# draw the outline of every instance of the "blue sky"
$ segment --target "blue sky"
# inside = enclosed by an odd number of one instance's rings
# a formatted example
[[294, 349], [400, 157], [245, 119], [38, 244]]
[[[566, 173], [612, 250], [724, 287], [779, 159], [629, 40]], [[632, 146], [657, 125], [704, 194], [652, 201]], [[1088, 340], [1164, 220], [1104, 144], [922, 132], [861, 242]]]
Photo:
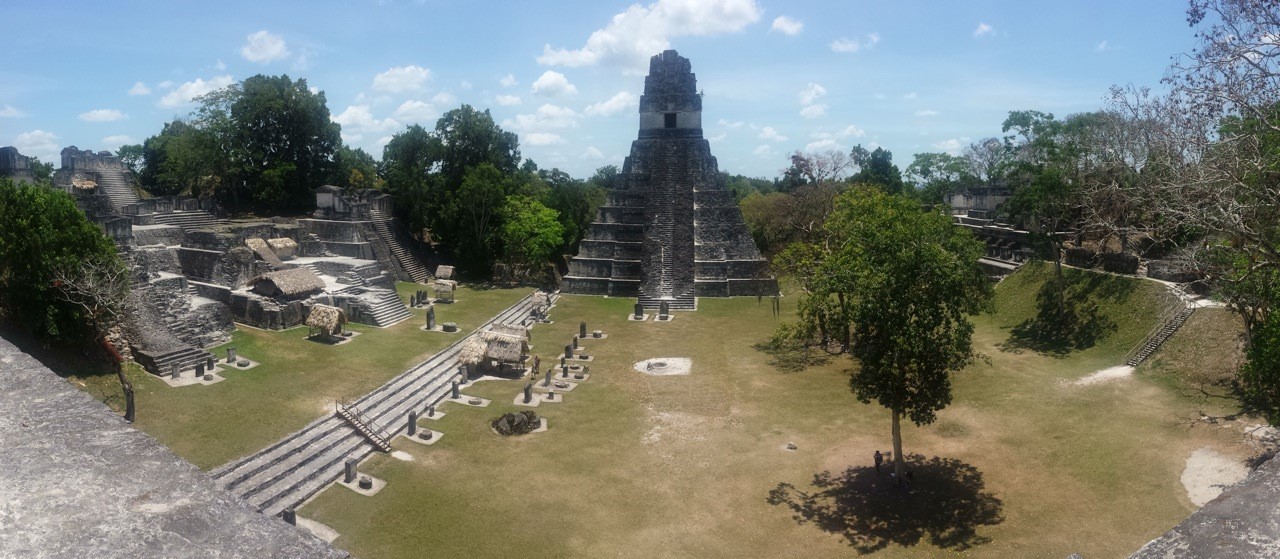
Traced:
[[257, 74], [287, 74], [323, 91], [347, 141], [379, 158], [385, 141], [411, 123], [432, 127], [441, 113], [464, 103], [490, 110], [502, 127], [520, 134], [522, 154], [545, 168], [556, 167], [583, 178], [604, 164], [620, 164], [637, 132], [637, 105], [649, 56], [670, 47], [691, 59], [704, 99], [703, 127], [723, 171], [773, 178], [795, 150], [847, 149], [856, 144], [889, 148], [904, 169], [915, 152], [956, 151], [979, 138], [996, 135], [1009, 110], [1034, 109], [1064, 115], [1100, 108], [1109, 85], [1131, 83], [1156, 87], [1172, 57], [1196, 46], [1180, 1], [779, 2], [766, 0], [663, 0], [633, 4], [598, 1], [568, 2], [317, 1], [311, 2], [66, 2], [17, 0], [5, 3], [6, 29], [0, 39], [0, 143], [49, 161], [65, 146], [102, 150], [140, 142], [192, 108], [191, 95]]

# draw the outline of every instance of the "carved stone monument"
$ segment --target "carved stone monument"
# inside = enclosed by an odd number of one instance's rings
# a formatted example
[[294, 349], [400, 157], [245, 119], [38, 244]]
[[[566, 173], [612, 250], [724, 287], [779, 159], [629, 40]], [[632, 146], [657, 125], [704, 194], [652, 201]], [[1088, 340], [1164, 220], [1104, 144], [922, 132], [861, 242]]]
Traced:
[[407, 431], [407, 436], [412, 436], [416, 434], [417, 430], [418, 413], [412, 410], [408, 412]]
[[459, 399], [460, 395], [459, 386], [457, 381], [452, 381], [451, 386], [451, 395], [452, 399]]
[[578, 337], [583, 338], [587, 337], [587, 324], [585, 321], [581, 321], [579, 327], [579, 332]]
[[229, 364], [235, 363], [237, 359], [236, 351], [236, 347], [227, 347], [227, 354], [226, 363]]
[[436, 325], [436, 320], [435, 313], [433, 305], [428, 305], [426, 313], [426, 328], [429, 330], [434, 330]]
[[527, 383], [524, 388], [523, 395], [523, 403], [528, 404], [532, 401], [532, 383]]
[[695, 297], [720, 297], [777, 293], [777, 281], [767, 275], [767, 266], [744, 223], [738, 206], [725, 184], [702, 128], [702, 101], [689, 60], [670, 49], [651, 58], [649, 72], [639, 104], [639, 132], [615, 184], [579, 246], [578, 256], [572, 259], [562, 288], [567, 293], [638, 297], [645, 307], [654, 308], [658, 299], [669, 298], [675, 308], [693, 310]]
[[356, 468], [358, 460], [354, 459], [347, 459], [344, 464], [344, 482], [349, 483], [355, 481], [357, 474]]

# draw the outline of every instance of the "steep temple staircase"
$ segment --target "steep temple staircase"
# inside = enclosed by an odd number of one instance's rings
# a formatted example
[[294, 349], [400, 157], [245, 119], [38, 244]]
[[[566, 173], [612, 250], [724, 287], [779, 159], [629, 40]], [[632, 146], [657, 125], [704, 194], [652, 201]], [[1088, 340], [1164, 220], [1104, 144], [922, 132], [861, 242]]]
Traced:
[[118, 212], [125, 206], [139, 202], [139, 198], [123, 174], [117, 171], [101, 171], [97, 173], [98, 177], [97, 182], [102, 191], [109, 199], [114, 209]]
[[390, 452], [392, 448], [384, 430], [377, 428], [375, 423], [364, 415], [354, 406], [345, 406], [338, 402], [336, 406], [336, 415], [348, 423], [362, 436], [378, 449], [384, 452]]
[[399, 266], [417, 283], [426, 284], [430, 282], [432, 278], [425, 264], [404, 246], [399, 240], [393, 228], [394, 224], [391, 217], [384, 215], [380, 210], [371, 210], [372, 224], [378, 236], [386, 243]]
[[[692, 200], [681, 196], [678, 190], [683, 186], [678, 177], [687, 175], [691, 160], [689, 150], [677, 145], [660, 144], [653, 152], [654, 160], [650, 164], [652, 190], [648, 202], [651, 206], [652, 223], [646, 232], [646, 242], [659, 251], [657, 257], [658, 272], [657, 276], [647, 271], [637, 300], [644, 308], [657, 309], [664, 299], [672, 310], [695, 310], [696, 304], [693, 289], [693, 231], [689, 231], [688, 238], [682, 238], [676, 231], [676, 201], [682, 200], [692, 205]], [[689, 245], [685, 251], [678, 251], [677, 243]], [[682, 256], [688, 256], [687, 262], [676, 262]], [[687, 275], [686, 281], [680, 281], [679, 275]]]

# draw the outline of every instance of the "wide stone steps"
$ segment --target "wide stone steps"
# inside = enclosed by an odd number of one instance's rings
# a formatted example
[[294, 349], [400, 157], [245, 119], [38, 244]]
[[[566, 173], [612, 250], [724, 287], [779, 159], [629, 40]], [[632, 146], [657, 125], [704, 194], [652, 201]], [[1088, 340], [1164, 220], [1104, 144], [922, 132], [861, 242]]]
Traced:
[[372, 426], [371, 422], [366, 419], [362, 418], [358, 410], [353, 407], [349, 408], [338, 404], [336, 407], [336, 415], [345, 421], [350, 425], [371, 444], [380, 451], [385, 452], [391, 452], [391, 446], [385, 435]]
[[[347, 459], [362, 459], [376, 450], [369, 442], [336, 415], [326, 415], [263, 450], [215, 469], [210, 473], [220, 486], [244, 498], [265, 514], [276, 515], [287, 509], [296, 507], [340, 477]], [[532, 310], [532, 297], [526, 297], [500, 313], [470, 334], [352, 403], [362, 409], [364, 415], [377, 424], [387, 426], [386, 439], [392, 439], [405, 429], [408, 411], [423, 411], [448, 397], [459, 366], [457, 358], [465, 342], [491, 324], [519, 324]]]
[[225, 221], [217, 219], [207, 211], [201, 210], [190, 210], [186, 211], [177, 211], [166, 213], [158, 213], [153, 216], [153, 220], [157, 224], [178, 226], [186, 232], [198, 229], [207, 229], [225, 223]]
[[137, 203], [139, 198], [124, 176], [117, 172], [103, 171], [98, 174], [98, 183], [116, 211], [121, 211], [124, 206]]
[[403, 321], [411, 317], [411, 313], [405, 304], [394, 291], [386, 290], [376, 291], [378, 299], [371, 307], [372, 319], [376, 326], [385, 328]]
[[684, 295], [672, 298], [665, 298], [640, 295], [636, 301], [646, 309], [659, 309], [662, 301], [667, 301], [670, 310], [692, 311], [696, 310], [696, 298], [692, 295]]
[[1189, 306], [1182, 310], [1168, 322], [1154, 335], [1147, 339], [1141, 349], [1125, 363], [1129, 366], [1137, 366], [1154, 353], [1186, 322], [1195, 311], [1197, 307]]
[[206, 362], [213, 354], [188, 345], [182, 345], [150, 359], [140, 361], [149, 372], [161, 376], [167, 376], [171, 374], [173, 365], [177, 364], [180, 371], [194, 370], [199, 363]]
[[389, 248], [391, 253], [404, 271], [410, 275], [414, 282], [425, 284], [429, 283], [432, 277], [425, 265], [400, 243], [395, 233], [390, 226], [391, 218], [385, 216], [378, 210], [371, 211], [373, 226], [378, 235], [386, 244]]

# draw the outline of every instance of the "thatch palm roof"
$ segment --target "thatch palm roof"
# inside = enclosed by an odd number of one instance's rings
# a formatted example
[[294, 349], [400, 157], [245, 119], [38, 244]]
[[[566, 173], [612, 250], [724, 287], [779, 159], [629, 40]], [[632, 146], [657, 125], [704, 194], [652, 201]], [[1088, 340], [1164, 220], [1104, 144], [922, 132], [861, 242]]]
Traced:
[[526, 340], [521, 336], [510, 335], [490, 331], [485, 333], [482, 337], [486, 338], [487, 345], [485, 353], [485, 357], [502, 362], [518, 362], [527, 351]]
[[297, 242], [290, 238], [285, 237], [283, 238], [275, 238], [269, 239], [265, 242], [275, 254], [281, 258], [292, 258], [299, 246]]
[[454, 268], [455, 267], [446, 265], [439, 265], [436, 271], [435, 277], [439, 279], [448, 280], [453, 280]]
[[276, 254], [266, 242], [260, 238], [247, 238], [244, 243], [257, 255], [263, 260], [269, 264], [273, 270], [278, 270], [284, 267], [283, 263]]
[[458, 357], [459, 362], [465, 365], [473, 366], [479, 363], [484, 359], [487, 349], [487, 342], [479, 336], [472, 336], [463, 345], [459, 352]]
[[531, 302], [535, 308], [544, 307], [549, 305], [549, 298], [548, 294], [542, 291], [535, 291], [532, 296]]
[[522, 326], [510, 324], [494, 324], [489, 326], [483, 334], [490, 334], [490, 333], [516, 337], [527, 340], [528, 338], [528, 330]]
[[320, 291], [325, 288], [324, 282], [310, 270], [305, 268], [296, 268], [269, 272], [258, 276], [248, 281], [248, 286], [256, 292], [268, 296], [300, 297]]
[[437, 279], [434, 283], [434, 288], [437, 293], [451, 293], [456, 290], [457, 282], [450, 280], [443, 280]]
[[326, 305], [317, 304], [312, 306], [310, 313], [306, 321], [306, 326], [320, 329], [324, 334], [334, 335], [340, 333], [342, 328], [347, 322], [346, 316], [342, 309]]

